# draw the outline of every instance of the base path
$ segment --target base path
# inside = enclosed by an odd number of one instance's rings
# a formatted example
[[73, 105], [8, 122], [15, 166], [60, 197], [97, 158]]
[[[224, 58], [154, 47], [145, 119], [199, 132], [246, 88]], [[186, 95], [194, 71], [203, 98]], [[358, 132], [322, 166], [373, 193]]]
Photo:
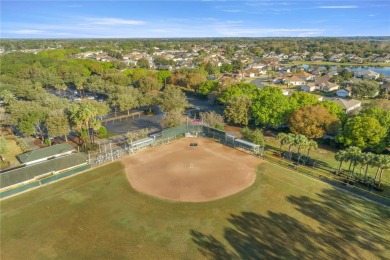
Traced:
[[[140, 192], [166, 199], [187, 202], [195, 202], [216, 200], [236, 193], [248, 187], [254, 183], [256, 176], [256, 166], [261, 163], [261, 159], [237, 150], [222, 145], [212, 140], [198, 137], [194, 138], [189, 137], [180, 139], [156, 148], [142, 150], [133, 155], [121, 160], [125, 164], [128, 178], [133, 188]], [[197, 146], [190, 146], [191, 143], [197, 143]]]

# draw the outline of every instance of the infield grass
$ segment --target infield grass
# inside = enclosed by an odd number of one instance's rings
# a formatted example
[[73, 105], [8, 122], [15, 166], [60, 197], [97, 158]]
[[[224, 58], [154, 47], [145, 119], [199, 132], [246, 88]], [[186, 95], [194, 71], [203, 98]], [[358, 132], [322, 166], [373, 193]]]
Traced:
[[259, 165], [256, 181], [252, 186], [234, 195], [216, 201], [201, 203], [185, 203], [165, 201], [136, 192], [130, 186], [120, 163], [114, 163], [44, 187], [1, 201], [1, 259], [198, 259], [267, 259], [277, 257], [287, 259], [379, 259], [390, 258], [390, 212], [389, 208], [355, 197], [344, 191], [338, 190], [324, 183], [300, 175], [266, 162]]

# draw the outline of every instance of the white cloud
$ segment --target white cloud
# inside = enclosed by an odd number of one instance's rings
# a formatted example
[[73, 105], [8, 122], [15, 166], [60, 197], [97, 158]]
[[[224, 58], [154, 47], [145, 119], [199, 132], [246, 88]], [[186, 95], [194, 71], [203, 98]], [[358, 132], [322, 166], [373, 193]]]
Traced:
[[377, 16], [375, 14], [371, 14], [368, 16], [372, 17]]
[[140, 20], [132, 20], [116, 18], [86, 18], [86, 20], [91, 22], [92, 24], [109, 25], [140, 25], [145, 24], [145, 22]]
[[320, 6], [316, 8], [325, 9], [349, 9], [358, 8], [358, 6], [352, 5], [348, 5], [343, 6]]
[[21, 34], [27, 35], [38, 34], [46, 33], [46, 31], [41, 30], [25, 29], [21, 29], [19, 30], [7, 30], [3, 31], [4, 33]]

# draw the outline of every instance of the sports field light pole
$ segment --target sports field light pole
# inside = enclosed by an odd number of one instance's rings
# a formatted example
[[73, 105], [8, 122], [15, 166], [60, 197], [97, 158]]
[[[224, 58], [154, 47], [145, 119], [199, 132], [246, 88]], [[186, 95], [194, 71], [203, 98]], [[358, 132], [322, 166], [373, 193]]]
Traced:
[[113, 155], [111, 143], [110, 141], [110, 146], [111, 156], [112, 162], [113, 160]]

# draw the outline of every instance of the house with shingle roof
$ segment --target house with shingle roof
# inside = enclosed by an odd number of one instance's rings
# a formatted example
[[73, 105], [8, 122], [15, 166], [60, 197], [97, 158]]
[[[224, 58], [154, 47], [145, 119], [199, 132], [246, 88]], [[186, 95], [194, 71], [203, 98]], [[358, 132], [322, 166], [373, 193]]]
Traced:
[[331, 101], [336, 103], [343, 107], [344, 111], [347, 113], [348, 113], [356, 109], [361, 107], [361, 102], [357, 100], [352, 99], [348, 100], [336, 98], [336, 99], [331, 100]]
[[368, 69], [360, 72], [356, 72], [355, 75], [357, 78], [361, 78], [374, 80], [378, 78], [379, 78], [380, 74], [371, 70]]

